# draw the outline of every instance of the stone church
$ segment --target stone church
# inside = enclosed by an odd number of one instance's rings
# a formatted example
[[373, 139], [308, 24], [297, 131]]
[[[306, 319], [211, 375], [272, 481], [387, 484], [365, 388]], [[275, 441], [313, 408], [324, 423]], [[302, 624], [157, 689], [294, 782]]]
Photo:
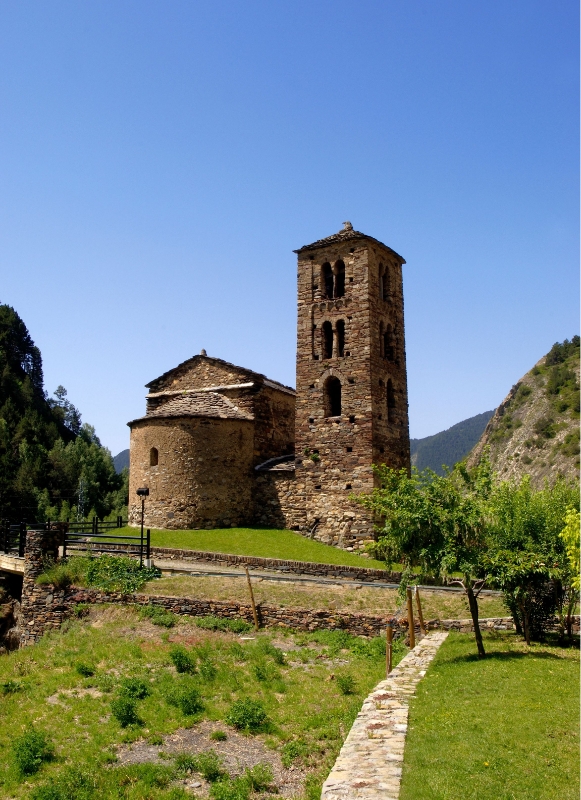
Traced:
[[344, 224], [342, 231], [298, 249], [298, 312], [296, 390], [202, 352], [148, 383], [146, 415], [130, 422], [130, 524], [139, 525], [141, 509], [135, 490], [144, 485], [151, 491], [145, 505], [145, 523], [147, 527], [179, 529], [259, 525], [288, 528], [335, 546], [359, 550], [373, 535], [373, 523], [367, 511], [349, 499], [352, 494], [372, 490], [374, 483], [373, 464], [385, 463], [395, 468], [410, 467], [402, 276], [403, 258], [383, 243]]

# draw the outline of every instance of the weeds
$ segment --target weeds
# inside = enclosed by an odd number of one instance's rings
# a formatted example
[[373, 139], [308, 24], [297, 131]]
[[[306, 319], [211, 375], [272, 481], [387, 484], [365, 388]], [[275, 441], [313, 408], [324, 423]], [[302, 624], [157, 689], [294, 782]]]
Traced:
[[38, 771], [44, 762], [51, 761], [54, 757], [54, 749], [46, 734], [31, 728], [21, 736], [15, 739], [12, 745], [12, 755], [17, 770], [20, 776], [24, 777], [32, 775]]
[[336, 678], [336, 682], [338, 687], [340, 691], [343, 695], [351, 695], [355, 693], [356, 687], [356, 683], [352, 675], [348, 674], [338, 675]]
[[268, 718], [265, 710], [261, 702], [253, 700], [249, 697], [235, 701], [232, 705], [226, 716], [226, 722], [236, 728], [242, 730], [252, 732], [256, 732], [262, 729], [265, 725]]
[[135, 700], [141, 700], [150, 695], [150, 688], [145, 681], [139, 678], [127, 678], [122, 681], [120, 689], [120, 695], [131, 698]]
[[77, 662], [75, 665], [75, 670], [80, 676], [85, 677], [92, 677], [95, 673], [95, 668], [83, 662]]
[[151, 605], [146, 605], [140, 609], [139, 614], [142, 619], [150, 619], [153, 624], [163, 627], [170, 628], [174, 626], [179, 619], [178, 616], [170, 612], [159, 606]]
[[226, 741], [228, 737], [226, 733], [222, 730], [214, 730], [210, 735], [210, 739], [213, 741]]
[[137, 713], [136, 702], [133, 698], [122, 695], [112, 701], [110, 705], [112, 713], [123, 729], [131, 725], [140, 725], [141, 721]]
[[229, 631], [235, 633], [242, 633], [251, 630], [252, 624], [240, 619], [226, 619], [210, 615], [193, 618], [194, 623], [199, 627], [203, 629], [215, 631]]
[[196, 665], [195, 661], [183, 645], [176, 645], [171, 648], [169, 655], [178, 673], [187, 673], [192, 674], [196, 672]]
[[203, 710], [204, 706], [199, 688], [192, 683], [191, 679], [172, 686], [166, 694], [166, 701], [171, 705], [179, 708], [185, 716], [191, 716], [196, 714]]

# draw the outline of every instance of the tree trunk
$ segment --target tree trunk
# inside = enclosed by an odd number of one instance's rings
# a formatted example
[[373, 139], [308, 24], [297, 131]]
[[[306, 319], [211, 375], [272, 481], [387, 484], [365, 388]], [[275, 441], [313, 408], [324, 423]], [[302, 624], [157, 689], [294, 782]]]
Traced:
[[470, 609], [478, 652], [478, 656], [482, 659], [485, 655], [485, 652], [483, 644], [482, 637], [479, 625], [478, 608], [477, 598], [475, 597], [471, 581], [467, 578], [465, 581], [465, 587]]

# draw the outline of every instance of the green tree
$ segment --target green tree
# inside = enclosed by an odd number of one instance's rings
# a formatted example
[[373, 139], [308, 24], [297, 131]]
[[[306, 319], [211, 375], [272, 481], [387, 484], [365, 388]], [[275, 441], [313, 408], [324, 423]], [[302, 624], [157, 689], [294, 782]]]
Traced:
[[372, 511], [382, 521], [378, 527], [377, 555], [385, 559], [387, 563], [400, 562], [404, 563], [404, 578], [414, 569], [425, 575], [439, 576], [462, 587], [468, 599], [479, 657], [485, 656], [478, 618], [478, 596], [485, 580], [482, 563], [483, 555], [486, 549], [485, 501], [490, 491], [491, 483], [489, 463], [486, 458], [471, 473], [462, 465], [441, 477], [429, 469], [419, 472], [414, 469], [409, 476], [406, 470], [395, 471], [387, 466], [375, 467], [380, 485], [368, 495], [359, 496], [357, 500]]

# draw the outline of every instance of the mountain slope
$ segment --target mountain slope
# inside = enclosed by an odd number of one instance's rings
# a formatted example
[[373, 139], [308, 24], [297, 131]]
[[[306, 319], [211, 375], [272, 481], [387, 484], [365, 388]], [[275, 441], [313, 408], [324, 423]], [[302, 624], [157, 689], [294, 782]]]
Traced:
[[450, 467], [467, 456], [478, 440], [494, 412], [487, 411], [458, 423], [446, 430], [425, 438], [410, 440], [411, 464], [421, 470], [427, 467], [443, 475], [442, 465], [444, 464]]
[[532, 484], [540, 489], [547, 478], [552, 483], [559, 474], [579, 479], [579, 336], [575, 336], [570, 342], [556, 343], [548, 354], [515, 384], [488, 424], [482, 436], [467, 460], [470, 467], [480, 460], [485, 447], [490, 447], [490, 458], [493, 468], [501, 479], [519, 479], [526, 474], [531, 475]]
[[113, 458], [114, 467], [117, 473], [121, 473], [124, 468], [129, 468], [129, 449], [127, 449], [122, 451]]

